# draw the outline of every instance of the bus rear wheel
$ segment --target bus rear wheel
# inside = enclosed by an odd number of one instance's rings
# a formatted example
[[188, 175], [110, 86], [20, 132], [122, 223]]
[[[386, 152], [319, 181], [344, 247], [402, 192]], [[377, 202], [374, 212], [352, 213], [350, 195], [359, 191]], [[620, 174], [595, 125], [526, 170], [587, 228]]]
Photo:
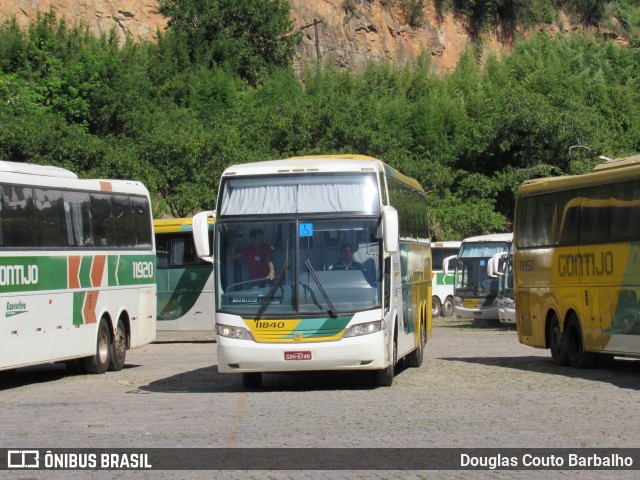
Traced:
[[567, 348], [566, 336], [560, 330], [558, 318], [554, 315], [550, 322], [548, 334], [548, 342], [553, 362], [559, 366], [565, 366], [569, 364], [569, 360]]
[[242, 383], [243, 387], [248, 388], [257, 388], [261, 387], [262, 383], [262, 373], [258, 372], [251, 372], [247, 373], [242, 373]]
[[424, 355], [424, 351], [426, 346], [426, 326], [424, 321], [422, 320], [420, 330], [420, 338], [419, 345], [416, 349], [409, 353], [406, 357], [406, 362], [407, 366], [416, 368], [421, 366], [423, 362]]
[[580, 369], [587, 369], [595, 367], [597, 360], [597, 354], [585, 351], [584, 348], [581, 331], [578, 319], [574, 314], [569, 319], [566, 334], [567, 332], [567, 348], [569, 361], [572, 367]]
[[83, 361], [86, 372], [96, 374], [102, 374], [106, 372], [109, 366], [111, 355], [111, 339], [108, 324], [105, 318], [101, 318], [99, 325], [96, 344], [96, 352], [94, 356], [85, 358]]
[[432, 318], [436, 318], [436, 317], [440, 316], [442, 309], [441, 303], [438, 297], [434, 296], [432, 298]]
[[120, 371], [124, 367], [127, 347], [127, 337], [123, 322], [119, 319], [114, 340], [112, 344], [112, 349], [109, 367], [109, 370], [116, 371]]
[[454, 310], [453, 298], [451, 296], [447, 296], [442, 306], [441, 316], [444, 317], [449, 317], [453, 316]]

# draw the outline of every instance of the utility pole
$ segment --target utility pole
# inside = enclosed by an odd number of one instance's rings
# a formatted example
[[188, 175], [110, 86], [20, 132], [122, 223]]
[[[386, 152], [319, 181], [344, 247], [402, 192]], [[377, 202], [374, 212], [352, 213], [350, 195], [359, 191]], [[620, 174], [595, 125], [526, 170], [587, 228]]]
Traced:
[[321, 55], [319, 43], [318, 24], [323, 23], [323, 20], [314, 19], [313, 22], [303, 26], [298, 29], [303, 30], [309, 27], [313, 26], [314, 28], [315, 39], [315, 43], [317, 58], [317, 67], [319, 67], [321, 62]]

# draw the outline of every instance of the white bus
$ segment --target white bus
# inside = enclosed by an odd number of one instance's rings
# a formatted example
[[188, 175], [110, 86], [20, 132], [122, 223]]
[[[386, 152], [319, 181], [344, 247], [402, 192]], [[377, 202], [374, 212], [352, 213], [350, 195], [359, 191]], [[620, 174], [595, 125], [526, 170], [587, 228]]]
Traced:
[[395, 364], [404, 357], [407, 365], [420, 367], [431, 326], [431, 260], [424, 190], [417, 181], [409, 178], [377, 159], [358, 155], [302, 157], [231, 166], [223, 172], [218, 193], [213, 255], [209, 248], [206, 227], [207, 211], [194, 216], [194, 236], [199, 255], [214, 260], [218, 369], [222, 373], [241, 373], [244, 387], [259, 387], [262, 383], [262, 373], [328, 370], [356, 370], [373, 371], [377, 385], [388, 386], [393, 382]]
[[[214, 314], [213, 271], [211, 263], [198, 258], [195, 248], [192, 230], [192, 218], [178, 218], [176, 219], [154, 219], [154, 228], [157, 264], [157, 331], [204, 332], [214, 332], [215, 328]], [[209, 219], [209, 232], [213, 233], [213, 219]]]
[[516, 318], [514, 294], [513, 255], [514, 249], [512, 243], [508, 252], [500, 252], [495, 254], [487, 263], [487, 276], [498, 279], [498, 295], [496, 301], [498, 309], [498, 316], [499, 320], [502, 325], [516, 325]]
[[498, 293], [498, 279], [489, 277], [487, 273], [487, 263], [496, 253], [509, 251], [513, 237], [513, 233], [500, 233], [471, 237], [463, 239], [458, 256], [445, 258], [443, 269], [446, 274], [455, 272], [454, 297], [454, 315], [460, 319], [472, 319], [481, 323], [499, 324], [498, 308], [496, 301]]
[[454, 312], [454, 276], [450, 273], [445, 275], [443, 268], [443, 263], [445, 259], [451, 256], [457, 256], [461, 243], [460, 241], [442, 241], [432, 243], [432, 288], [433, 292], [432, 299], [432, 317], [451, 317]]
[[0, 371], [45, 363], [66, 361], [71, 366], [92, 373], [123, 369], [127, 349], [150, 343], [155, 337], [156, 280], [151, 208], [147, 189], [138, 182], [118, 180], [82, 180], [70, 171], [55, 167], [0, 161], [0, 299], [2, 327], [0, 331]]

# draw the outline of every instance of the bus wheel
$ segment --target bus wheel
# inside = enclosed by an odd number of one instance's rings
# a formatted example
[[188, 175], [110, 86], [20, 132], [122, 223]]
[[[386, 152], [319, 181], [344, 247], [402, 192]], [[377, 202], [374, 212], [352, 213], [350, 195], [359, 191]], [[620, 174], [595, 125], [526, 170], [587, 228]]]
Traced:
[[262, 374], [259, 372], [252, 372], [248, 373], [242, 373], [242, 383], [243, 387], [248, 388], [257, 388], [261, 387], [262, 383]]
[[111, 354], [111, 340], [108, 325], [106, 320], [103, 316], [99, 322], [96, 346], [96, 352], [94, 356], [83, 359], [84, 366], [87, 373], [102, 374], [106, 372], [109, 366]]
[[453, 299], [451, 296], [447, 296], [442, 306], [441, 316], [444, 317], [449, 317], [453, 316], [454, 310]]
[[552, 359], [557, 366], [565, 366], [569, 364], [569, 360], [567, 348], [566, 335], [563, 335], [560, 330], [558, 318], [554, 315], [549, 326], [548, 339], [549, 346], [551, 353]]
[[376, 384], [379, 386], [390, 387], [393, 383], [395, 371], [395, 366], [397, 362], [397, 340], [394, 334], [393, 347], [393, 352], [392, 363], [384, 369], [378, 370], [375, 372], [376, 376]]
[[569, 319], [566, 334], [567, 332], [567, 348], [569, 361], [572, 367], [581, 369], [592, 368], [595, 366], [597, 359], [597, 355], [593, 353], [584, 351], [584, 349], [581, 331], [578, 319], [574, 314]]
[[441, 303], [438, 297], [434, 296], [432, 298], [432, 318], [436, 318], [436, 317], [440, 316], [442, 307], [441, 308]]
[[416, 368], [421, 366], [423, 362], [424, 355], [424, 351], [426, 344], [426, 326], [424, 321], [422, 320], [420, 330], [420, 340], [419, 347], [409, 353], [406, 357], [407, 366]]
[[112, 349], [109, 367], [109, 370], [114, 371], [120, 371], [124, 367], [127, 347], [127, 337], [123, 322], [119, 319], [114, 340], [112, 344]]

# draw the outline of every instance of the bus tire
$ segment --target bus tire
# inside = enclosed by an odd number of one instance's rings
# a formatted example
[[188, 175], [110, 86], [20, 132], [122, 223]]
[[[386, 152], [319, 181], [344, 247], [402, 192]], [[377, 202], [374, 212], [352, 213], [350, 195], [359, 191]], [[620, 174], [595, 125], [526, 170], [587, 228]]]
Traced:
[[554, 314], [550, 322], [548, 329], [548, 342], [553, 362], [559, 366], [565, 366], [569, 365], [569, 360], [567, 346], [567, 336], [561, 332], [557, 316]]
[[585, 351], [579, 322], [575, 314], [572, 314], [568, 321], [566, 332], [567, 338], [567, 348], [569, 360], [572, 367], [580, 369], [585, 369], [594, 368], [597, 361], [597, 354]]
[[453, 296], [447, 296], [442, 306], [441, 316], [444, 317], [452, 317], [454, 312]]
[[128, 347], [127, 340], [127, 334], [122, 320], [119, 320], [117, 326], [115, 337], [112, 343], [112, 349], [109, 367], [109, 371], [121, 371], [125, 364], [126, 352]]
[[242, 383], [243, 387], [248, 388], [260, 388], [262, 385], [262, 373], [258, 372], [249, 372], [247, 373], [242, 373]]
[[392, 386], [394, 378], [395, 372], [395, 366], [397, 362], [397, 342], [395, 334], [394, 336], [393, 343], [393, 347], [392, 362], [389, 366], [375, 372], [376, 377], [375, 380], [377, 386], [388, 387]]
[[424, 351], [426, 346], [426, 326], [424, 321], [421, 321], [420, 330], [420, 336], [419, 345], [416, 349], [409, 353], [406, 357], [406, 365], [410, 367], [417, 368], [421, 366], [423, 362], [424, 355]]
[[94, 356], [83, 359], [84, 366], [87, 373], [98, 374], [104, 374], [107, 370], [109, 366], [112, 348], [111, 343], [111, 338], [107, 321], [103, 316], [99, 323], [97, 334], [96, 347], [96, 352]]
[[436, 317], [440, 316], [442, 308], [441, 303], [438, 297], [434, 296], [432, 298], [432, 318], [436, 318]]

